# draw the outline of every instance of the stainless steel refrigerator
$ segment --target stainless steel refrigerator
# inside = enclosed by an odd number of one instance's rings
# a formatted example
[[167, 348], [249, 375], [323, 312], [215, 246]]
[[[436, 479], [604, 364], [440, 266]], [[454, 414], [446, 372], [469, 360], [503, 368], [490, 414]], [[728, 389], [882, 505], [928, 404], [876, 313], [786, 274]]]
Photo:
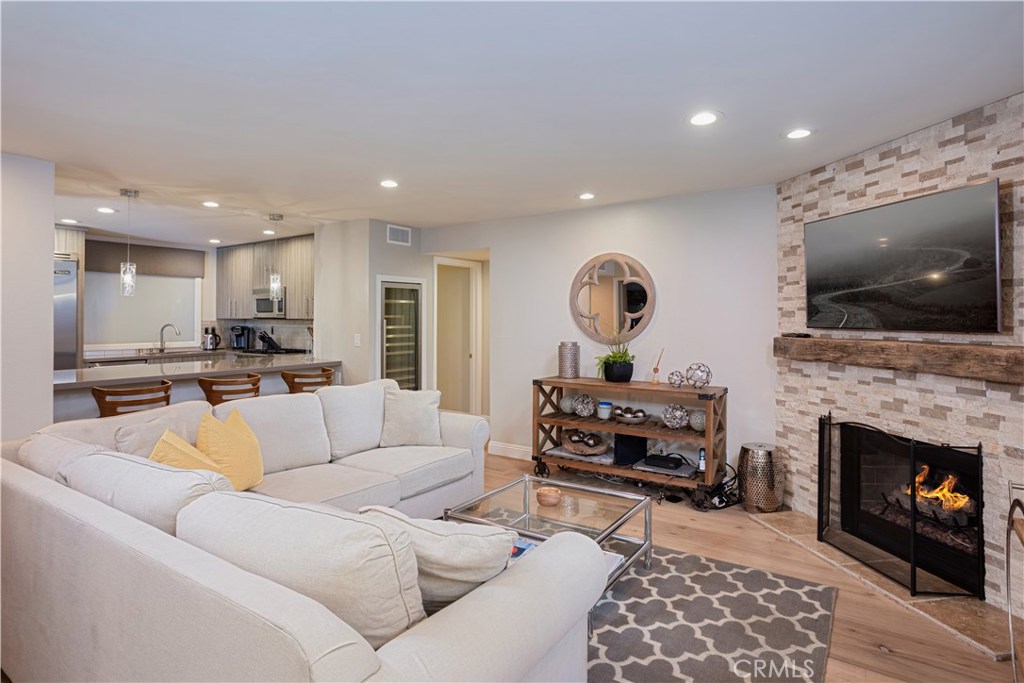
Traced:
[[78, 261], [55, 258], [54, 263], [54, 370], [78, 368], [80, 355], [78, 297]]

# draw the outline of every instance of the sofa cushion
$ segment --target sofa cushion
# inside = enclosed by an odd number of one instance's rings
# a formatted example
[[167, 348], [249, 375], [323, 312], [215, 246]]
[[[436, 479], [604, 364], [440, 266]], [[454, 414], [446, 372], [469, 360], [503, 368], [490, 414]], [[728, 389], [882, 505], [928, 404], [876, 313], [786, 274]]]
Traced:
[[344, 465], [391, 475], [398, 479], [401, 489], [401, 499], [405, 499], [458, 480], [472, 474], [474, 466], [472, 454], [468, 449], [449, 447], [406, 446], [374, 449], [349, 456], [344, 461]]
[[388, 387], [398, 388], [398, 383], [389, 378], [351, 386], [330, 386], [319, 389], [315, 394], [321, 401], [324, 419], [329, 438], [332, 459], [344, 458], [352, 454], [379, 447], [384, 420], [384, 394]]
[[226, 420], [222, 422], [211, 414], [204, 415], [201, 421], [197, 437], [197, 450], [216, 466], [216, 470], [229, 479], [236, 490], [246, 490], [261, 483], [264, 475], [260, 444], [256, 436], [241, 416], [238, 410], [232, 410]]
[[380, 447], [417, 446], [441, 446], [439, 408], [440, 392], [435, 390], [424, 390], [416, 391], [402, 390], [395, 387], [388, 387], [385, 392], [384, 409], [384, 423], [380, 443]]
[[[117, 431], [125, 426], [142, 424], [167, 419], [175, 424], [166, 427], [193, 439], [202, 414], [210, 412], [212, 407], [207, 401], [188, 401], [154, 409], [139, 411], [122, 415], [100, 419], [92, 418], [78, 420], [59, 422], [40, 429], [37, 433], [57, 434], [113, 450], [119, 450], [117, 442]], [[153, 445], [163, 432], [162, 428], [153, 438]], [[182, 425], [190, 425], [186, 430]]]
[[222, 421], [236, 408], [256, 436], [261, 448], [264, 474], [306, 466], [330, 462], [330, 446], [319, 399], [313, 393], [263, 396], [226, 402], [215, 407], [212, 414]]
[[330, 463], [305, 467], [265, 475], [263, 482], [252, 491], [291, 502], [312, 503], [322, 503], [353, 512], [365, 505], [377, 504], [392, 506], [401, 500], [399, 481], [391, 475], [350, 467], [337, 463]]
[[57, 434], [36, 432], [18, 450], [18, 463], [45, 477], [53, 479], [67, 486], [66, 473], [67, 466], [79, 458], [90, 456], [101, 450], [98, 446]]
[[145, 457], [149, 455], [166, 430], [170, 430], [191, 444], [195, 444], [200, 420], [204, 414], [208, 414], [213, 408], [205, 402], [190, 402], [177, 405], [189, 406], [185, 409], [173, 410], [144, 422], [121, 426], [114, 432], [115, 447], [117, 451]]
[[181, 511], [178, 517], [178, 537], [244, 569], [272, 580], [318, 601], [351, 626], [376, 648], [408, 628], [425, 616], [416, 577], [416, 561], [408, 533], [390, 534], [380, 525], [368, 519], [327, 506], [295, 504], [249, 493], [218, 493], [201, 498]]
[[403, 530], [409, 533], [417, 559], [418, 579], [426, 612], [432, 613], [457, 600], [504, 570], [518, 535], [515, 531], [493, 526], [411, 518], [396, 510], [374, 505], [360, 509], [360, 513], [395, 531]]
[[68, 467], [66, 477], [71, 488], [170, 534], [175, 534], [177, 513], [185, 506], [208, 493], [233, 490], [230, 482], [221, 475], [206, 470], [182, 470], [128, 454], [102, 451], [91, 456], [77, 460]]

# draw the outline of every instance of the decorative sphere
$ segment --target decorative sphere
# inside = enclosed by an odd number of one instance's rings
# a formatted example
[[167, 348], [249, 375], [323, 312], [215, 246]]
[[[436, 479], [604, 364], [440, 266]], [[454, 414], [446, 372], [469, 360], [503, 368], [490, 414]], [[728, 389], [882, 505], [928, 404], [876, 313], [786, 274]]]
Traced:
[[666, 426], [672, 429], [680, 429], [687, 425], [688, 411], [682, 406], [678, 404], [669, 404], [664, 408], [662, 416]]
[[712, 376], [712, 371], [708, 366], [702, 363], [695, 363], [690, 365], [686, 372], [685, 377], [687, 383], [696, 388], [702, 388], [710, 383]]
[[689, 424], [692, 429], [699, 432], [703, 432], [706, 427], [706, 411], [703, 409], [692, 409], [689, 414]]
[[636, 409], [633, 414], [634, 419], [635, 418], [646, 418], [647, 414], [645, 410], [641, 409]]
[[595, 403], [592, 397], [584, 394], [575, 397], [574, 404], [574, 410], [575, 414], [581, 417], [589, 417], [593, 415], [596, 408]]
[[613, 416], [621, 416], [625, 413], [624, 412], [622, 407], [617, 405], [613, 407], [612, 412]]
[[634, 415], [634, 411], [632, 407], [624, 407], [622, 413], [624, 417], [633, 417]]
[[577, 443], [582, 442], [583, 438], [581, 434], [577, 432], [570, 434], [569, 439], [571, 443]]
[[565, 395], [559, 402], [559, 406], [560, 410], [564, 413], [573, 413], [575, 408], [575, 396], [571, 395]]
[[583, 440], [584, 444], [588, 447], [593, 448], [597, 446], [599, 442], [599, 438], [593, 434], [587, 434]]
[[673, 387], [677, 388], [681, 387], [684, 381], [684, 377], [683, 372], [676, 370], [669, 372], [667, 379], [668, 383]]

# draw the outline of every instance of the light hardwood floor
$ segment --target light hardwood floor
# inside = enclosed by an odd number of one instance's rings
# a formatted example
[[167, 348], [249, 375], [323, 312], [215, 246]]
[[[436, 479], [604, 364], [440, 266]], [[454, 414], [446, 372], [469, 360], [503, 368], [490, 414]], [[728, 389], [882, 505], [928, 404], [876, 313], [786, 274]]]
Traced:
[[[963, 682], [970, 681], [1011, 681], [1012, 673], [1009, 662], [996, 662], [935, 624], [898, 604], [752, 519], [739, 506], [711, 512], [698, 512], [686, 502], [676, 504], [665, 502], [654, 506], [653, 541], [657, 545], [839, 587], [826, 673], [828, 682], [887, 683], [893, 681]], [[532, 462], [498, 456], [488, 455], [485, 485], [488, 490], [526, 474], [532, 474]], [[552, 474], [553, 480], [565, 474], [555, 469]], [[602, 485], [597, 481], [589, 480], [590, 485]]]

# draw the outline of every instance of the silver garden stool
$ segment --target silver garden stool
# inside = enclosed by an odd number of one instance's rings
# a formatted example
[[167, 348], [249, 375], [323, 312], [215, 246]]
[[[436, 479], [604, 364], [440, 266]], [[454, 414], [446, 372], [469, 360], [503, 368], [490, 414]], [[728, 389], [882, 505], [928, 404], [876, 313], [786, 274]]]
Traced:
[[782, 462], [774, 456], [774, 444], [751, 442], [742, 445], [740, 453], [738, 471], [740, 486], [743, 497], [745, 511], [752, 513], [774, 512], [780, 509], [783, 503], [785, 484], [785, 472]]

